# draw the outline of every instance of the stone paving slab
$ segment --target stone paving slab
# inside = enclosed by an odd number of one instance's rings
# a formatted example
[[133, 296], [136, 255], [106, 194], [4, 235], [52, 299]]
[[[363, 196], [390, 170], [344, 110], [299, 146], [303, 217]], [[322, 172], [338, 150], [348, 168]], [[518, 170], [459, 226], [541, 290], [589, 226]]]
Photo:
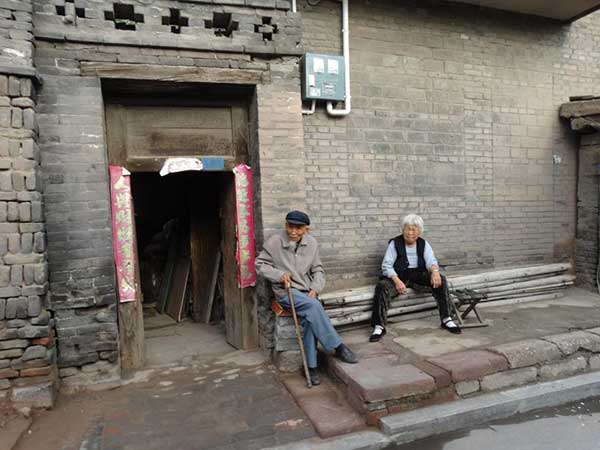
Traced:
[[488, 348], [489, 351], [496, 353], [505, 357], [509, 364], [510, 368], [514, 369], [533, 365], [543, 363], [550, 361], [559, 360], [562, 356], [561, 352], [556, 344], [539, 339], [530, 339], [522, 341], [505, 344]]
[[593, 352], [600, 352], [600, 335], [584, 331], [575, 331], [577, 332], [566, 333], [544, 337], [543, 340], [551, 342], [556, 345], [565, 356], [571, 355], [580, 349]]
[[587, 361], [582, 355], [577, 357], [550, 363], [539, 368], [539, 377], [543, 379], [553, 379], [571, 376], [584, 371], [587, 366]]
[[436, 390], [436, 384], [434, 378], [411, 364], [399, 364], [399, 359], [389, 356], [382, 356], [360, 361], [356, 364], [346, 364], [334, 359], [330, 360], [333, 371], [338, 376], [346, 383], [350, 391], [366, 402], [376, 402], [394, 399], [399, 399], [419, 394], [426, 394]]
[[353, 351], [357, 356], [359, 360], [381, 357], [391, 356], [395, 356], [396, 354], [381, 342], [376, 343], [362, 344], [355, 344], [351, 347]]
[[535, 382], [537, 379], [538, 373], [536, 367], [525, 367], [527, 368], [515, 369], [496, 373], [484, 376], [480, 383], [482, 391], [493, 391]]
[[450, 373], [442, 368], [431, 363], [431, 362], [425, 360], [414, 362], [415, 367], [416, 367], [429, 375], [434, 378], [436, 385], [438, 389], [442, 389], [449, 386], [452, 382], [452, 378]]
[[23, 434], [27, 431], [31, 424], [31, 420], [32, 419], [20, 416], [13, 415], [6, 418], [6, 423], [1, 423], [3, 418], [0, 415], [0, 449], [5, 450], [11, 450], [17, 443]]
[[365, 428], [365, 419], [350, 406], [344, 396], [334, 385], [331, 381], [323, 377], [320, 385], [308, 388], [304, 377], [300, 375], [291, 375], [282, 378], [282, 382], [310, 420], [320, 436], [324, 438], [345, 434]]
[[600, 335], [600, 327], [596, 327], [598, 328], [594, 328], [586, 329], [586, 332], [594, 333], [595, 334]]
[[476, 380], [486, 375], [508, 369], [507, 361], [504, 357], [484, 350], [468, 350], [461, 352], [453, 353], [429, 359], [427, 361], [447, 371], [451, 374], [453, 383], [471, 380]]

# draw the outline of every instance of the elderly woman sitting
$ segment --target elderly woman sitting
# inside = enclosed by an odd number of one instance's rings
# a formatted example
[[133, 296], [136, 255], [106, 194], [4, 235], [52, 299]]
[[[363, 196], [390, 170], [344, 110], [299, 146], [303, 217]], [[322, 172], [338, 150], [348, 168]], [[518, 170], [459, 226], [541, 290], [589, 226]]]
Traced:
[[461, 329], [452, 319], [450, 315], [450, 298], [446, 278], [440, 274], [437, 260], [429, 243], [420, 237], [424, 229], [424, 221], [419, 215], [409, 214], [402, 220], [402, 234], [390, 240], [382, 264], [383, 275], [376, 287], [371, 324], [374, 328], [370, 338], [371, 343], [379, 341], [386, 334], [387, 311], [391, 299], [399, 294], [404, 294], [407, 288], [416, 285], [423, 286], [430, 289], [437, 303], [441, 321], [441, 327], [453, 333], [461, 333]]

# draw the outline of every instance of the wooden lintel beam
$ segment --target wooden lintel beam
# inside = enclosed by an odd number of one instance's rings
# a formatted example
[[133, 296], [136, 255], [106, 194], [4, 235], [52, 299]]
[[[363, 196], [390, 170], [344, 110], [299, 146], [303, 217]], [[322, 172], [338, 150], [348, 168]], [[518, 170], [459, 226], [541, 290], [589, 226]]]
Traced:
[[265, 72], [257, 70], [241, 69], [231, 69], [200, 67], [175, 66], [144, 64], [93, 62], [85, 62], [81, 63], [81, 74], [85, 76], [97, 76], [101, 78], [111, 78], [168, 81], [175, 82], [193, 82], [257, 85], [265, 82]]
[[594, 99], [578, 101], [574, 101], [561, 105], [560, 110], [560, 117], [570, 119], [577, 117], [581, 117], [600, 114], [600, 99]]

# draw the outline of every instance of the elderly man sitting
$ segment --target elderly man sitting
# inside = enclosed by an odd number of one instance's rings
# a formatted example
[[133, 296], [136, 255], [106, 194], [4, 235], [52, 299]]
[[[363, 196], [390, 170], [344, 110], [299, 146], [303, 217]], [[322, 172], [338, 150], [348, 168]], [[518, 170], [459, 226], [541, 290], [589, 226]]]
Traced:
[[371, 323], [373, 331], [370, 337], [371, 342], [378, 342], [386, 333], [387, 312], [391, 299], [399, 294], [404, 294], [407, 288], [416, 285], [425, 287], [430, 289], [437, 303], [441, 322], [441, 327], [455, 334], [461, 333], [460, 327], [455, 323], [450, 315], [450, 298], [446, 278], [440, 274], [438, 263], [431, 246], [427, 241], [420, 237], [424, 229], [424, 221], [419, 215], [409, 214], [402, 220], [402, 234], [390, 240], [382, 264], [383, 277], [376, 286]]
[[255, 264], [258, 274], [270, 281], [277, 300], [283, 308], [290, 310], [290, 303], [286, 287], [291, 286], [296, 312], [301, 319], [303, 327], [303, 340], [311, 384], [316, 385], [320, 384], [317, 368], [317, 342], [318, 340], [326, 351], [334, 351], [337, 358], [347, 363], [356, 363], [358, 360], [356, 356], [342, 341], [317, 297], [325, 285], [325, 273], [319, 256], [317, 240], [309, 234], [310, 219], [308, 215], [300, 211], [291, 211], [285, 217], [285, 229], [271, 237], [265, 242], [264, 247], [256, 259]]

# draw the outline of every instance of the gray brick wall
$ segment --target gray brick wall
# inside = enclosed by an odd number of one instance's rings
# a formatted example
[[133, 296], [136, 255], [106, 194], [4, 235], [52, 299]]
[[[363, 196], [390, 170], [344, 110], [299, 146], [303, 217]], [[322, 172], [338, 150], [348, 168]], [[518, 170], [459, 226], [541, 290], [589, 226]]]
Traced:
[[[255, 169], [258, 174], [255, 185], [258, 217], [257, 226], [257, 251], [261, 250], [263, 240], [282, 229], [285, 215], [291, 209], [307, 210], [307, 186], [311, 175], [308, 171], [301, 111], [300, 83], [297, 58], [290, 57], [269, 62], [271, 83], [257, 86], [255, 102], [253, 114], [257, 131], [255, 152], [251, 152]], [[258, 323], [261, 349], [269, 349], [273, 347], [274, 317], [270, 310], [272, 295], [270, 287], [264, 280], [259, 279], [256, 289], [258, 300]]]
[[31, 4], [27, 1], [0, 2], [0, 251], [0, 400], [9, 399], [17, 402], [48, 406], [52, 405], [56, 354], [53, 335], [53, 320], [47, 308], [48, 274], [45, 229], [39, 168], [40, 154], [37, 141], [38, 131], [35, 113], [36, 103], [36, 78], [26, 75], [34, 73], [32, 62], [32, 33]]
[[[104, 136], [102, 92], [98, 77], [78, 77], [78, 52], [61, 49], [39, 42], [36, 51], [36, 68], [43, 74], [44, 84], [39, 96], [38, 117], [40, 136], [41, 161], [44, 189], [50, 272], [50, 303], [55, 315], [58, 344], [58, 364], [64, 384], [83, 384], [97, 376], [100, 370], [114, 376], [118, 376], [118, 335], [108, 176]], [[65, 370], [75, 367], [80, 370]]]
[[[376, 276], [387, 240], [397, 234], [401, 216], [411, 212], [421, 213], [426, 223], [426, 236], [432, 242], [442, 263], [452, 270], [548, 262], [573, 256], [576, 208], [576, 143], [565, 125], [559, 122], [558, 107], [572, 95], [596, 93], [599, 79], [594, 49], [600, 24], [600, 14], [595, 13], [566, 27], [546, 20], [456, 5], [424, 7], [417, 2], [396, 2], [382, 0], [366, 3], [350, 2], [352, 113], [345, 120], [327, 117], [321, 105], [317, 113], [304, 119], [306, 166], [311, 175], [307, 179], [307, 203], [315, 219], [315, 233], [323, 248], [323, 259], [330, 276], [329, 288], [356, 284]], [[301, 2], [304, 50], [341, 54], [340, 4], [324, 1], [314, 7]], [[560, 164], [553, 164], [555, 155], [560, 158]]]
[[32, 9], [32, 0], [12, 0], [0, 2], [0, 48], [2, 48], [0, 55], [0, 66], [22, 68], [31, 68], [33, 63]]

